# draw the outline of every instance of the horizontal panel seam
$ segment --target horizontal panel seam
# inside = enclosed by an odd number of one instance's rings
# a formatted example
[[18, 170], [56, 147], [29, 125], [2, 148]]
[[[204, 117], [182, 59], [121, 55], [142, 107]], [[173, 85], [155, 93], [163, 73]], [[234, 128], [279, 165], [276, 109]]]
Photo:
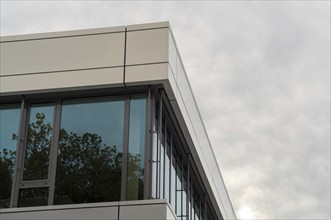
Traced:
[[137, 29], [131, 30], [127, 30], [127, 32], [131, 32], [142, 31], [152, 30], [163, 29], [170, 29], [170, 27], [169, 26], [166, 26], [162, 27], [148, 28]]
[[[105, 32], [101, 33], [79, 34], [73, 35], [69, 35], [65, 36], [65, 35], [62, 36], [46, 37], [33, 38], [27, 39], [9, 40], [4, 40], [0, 41], [0, 43], [10, 43], [26, 41], [46, 40], [53, 39], [66, 38], [79, 37], [88, 36], [103, 35], [110, 34], [123, 33], [126, 31], [122, 30], [124, 31]], [[51, 31], [50, 34], [52, 34]], [[13, 38], [15, 36], [14, 34]], [[6, 37], [8, 36], [3, 36]], [[10, 37], [9, 35], [8, 37]]]
[[118, 65], [120, 66], [115, 66], [97, 67], [90, 68], [74, 69], [60, 70], [50, 71], [34, 72], [26, 73], [10, 74], [0, 75], [0, 77], [20, 76], [25, 75], [31, 75], [42, 74], [53, 73], [70, 72], [78, 71], [91, 70], [107, 69], [116, 68], [125, 67], [122, 65]]
[[126, 67], [139, 66], [149, 65], [162, 64], [169, 64], [169, 61], [159, 61], [161, 62], [156, 62], [146, 63], [134, 64], [126, 65]]

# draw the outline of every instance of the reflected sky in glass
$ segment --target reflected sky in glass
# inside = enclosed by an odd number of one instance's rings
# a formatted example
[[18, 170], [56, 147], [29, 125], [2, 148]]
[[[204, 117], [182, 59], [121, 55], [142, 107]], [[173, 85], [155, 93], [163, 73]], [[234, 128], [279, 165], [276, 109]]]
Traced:
[[102, 144], [109, 146], [116, 146], [117, 152], [122, 152], [123, 139], [124, 121], [124, 100], [114, 100], [107, 98], [100, 98], [96, 99], [67, 100], [63, 102], [62, 110], [61, 128], [65, 129], [68, 133], [71, 132], [75, 133], [80, 136], [87, 132], [89, 133], [96, 134], [102, 138]]
[[20, 106], [18, 105], [13, 105], [9, 106], [0, 106], [0, 149], [1, 151], [5, 148], [9, 150], [16, 150], [17, 141], [12, 139], [13, 135], [14, 134], [18, 135], [19, 126], [20, 114]]
[[140, 155], [140, 160], [141, 166], [143, 169], [144, 165], [144, 157], [145, 139], [145, 135], [146, 113], [146, 99], [132, 99], [130, 103], [130, 120], [129, 141], [129, 153], [131, 154]]

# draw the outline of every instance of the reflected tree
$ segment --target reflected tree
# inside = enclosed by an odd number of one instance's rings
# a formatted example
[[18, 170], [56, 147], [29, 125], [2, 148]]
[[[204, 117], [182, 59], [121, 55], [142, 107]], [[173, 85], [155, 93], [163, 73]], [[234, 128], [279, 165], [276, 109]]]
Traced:
[[83, 203], [109, 201], [119, 201], [120, 199], [122, 153], [118, 153], [115, 146], [110, 147], [102, 143], [101, 137], [96, 134], [86, 132], [81, 136], [71, 132], [69, 133], [62, 129], [61, 128], [57, 162], [56, 193], [57, 197], [55, 201], [57, 204], [70, 203]]
[[[25, 155], [24, 167], [23, 180], [38, 180], [47, 179], [49, 163], [49, 159], [51, 143], [52, 139], [52, 126], [50, 123], [44, 124], [45, 116], [43, 113], [36, 113], [36, 121], [29, 124], [28, 129], [27, 143]], [[17, 139], [17, 134], [12, 136]]]
[[14, 163], [15, 159], [16, 151], [9, 150], [5, 148], [4, 147], [0, 153], [0, 208], [8, 208], [10, 204], [11, 187], [12, 187], [14, 168]]
[[[122, 163], [122, 152], [118, 152], [116, 145], [110, 146], [106, 145], [98, 134], [87, 132], [81, 135], [61, 129], [60, 128], [57, 159], [54, 204], [86, 203], [112, 201], [120, 201], [121, 189]], [[52, 138], [52, 125], [49, 123], [45, 123], [45, 115], [42, 113], [37, 113], [35, 122], [29, 124], [23, 176], [25, 180], [31, 180], [46, 179], [48, 173], [50, 149]], [[16, 152], [4, 149], [0, 154], [0, 200], [10, 197], [14, 162]], [[132, 154], [128, 156], [128, 194], [137, 195], [142, 199], [143, 185], [143, 169], [140, 168], [140, 155]], [[36, 199], [41, 196], [34, 194], [34, 190], [30, 190], [28, 194], [24, 195], [20, 195], [23, 206], [30, 206], [26, 203], [28, 200], [33, 203], [32, 198]], [[18, 139], [17, 135], [13, 133], [13, 139]], [[7, 199], [8, 206], [9, 208], [9, 200]], [[2, 203], [0, 207], [5, 207]], [[25, 203], [24, 199], [28, 199]]]

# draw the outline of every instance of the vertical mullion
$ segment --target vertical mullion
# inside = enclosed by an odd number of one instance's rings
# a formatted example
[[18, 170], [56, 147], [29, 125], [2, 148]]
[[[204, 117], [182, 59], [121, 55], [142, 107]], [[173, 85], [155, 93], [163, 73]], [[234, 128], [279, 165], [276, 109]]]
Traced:
[[164, 130], [164, 137], [162, 137], [164, 141], [164, 147], [163, 145], [164, 150], [162, 151], [164, 151], [163, 160], [163, 197], [165, 198], [166, 195], [165, 194], [166, 189], [164, 188], [166, 187], [165, 184], [165, 176], [166, 164], [165, 160], [166, 162], [166, 155], [167, 151], [166, 153], [167, 137], [167, 124], [166, 119], [165, 117]]
[[128, 96], [125, 97], [124, 112], [124, 129], [123, 146], [122, 165], [122, 169], [121, 188], [121, 201], [125, 201], [126, 200], [127, 188], [127, 184], [128, 162], [128, 158], [129, 130], [129, 125], [130, 105], [130, 97]]
[[59, 133], [60, 129], [61, 117], [61, 100], [57, 100], [54, 104], [54, 113], [53, 126], [51, 147], [50, 154], [50, 161], [48, 178], [49, 184], [49, 192], [48, 205], [52, 205], [54, 200], [55, 181], [56, 177], [57, 154], [58, 153]]
[[189, 162], [190, 154], [187, 154], [187, 173], [186, 188], [187, 189], [186, 196], [186, 212], [187, 220], [189, 219], [189, 203], [190, 201], [189, 190], [190, 192], [189, 188], [190, 180], [189, 182], [190, 174], [190, 164]]
[[183, 193], [184, 189], [183, 184], [183, 175], [184, 171], [183, 166], [183, 155], [182, 155], [181, 159], [180, 163], [181, 162], [180, 166], [181, 168], [181, 177], [180, 175], [181, 183], [181, 192], [180, 190], [181, 196], [181, 217], [182, 215], [181, 219], [183, 219]]
[[23, 97], [21, 101], [20, 119], [19, 126], [18, 141], [17, 146], [16, 157], [14, 173], [14, 177], [13, 181], [11, 197], [10, 202], [10, 207], [17, 207], [19, 186], [21, 182], [23, 169], [24, 155], [25, 147], [26, 127], [28, 115], [27, 112], [27, 102], [24, 96]]
[[208, 218], [207, 217], [207, 199], [208, 193], [206, 192], [204, 196], [204, 208], [203, 213], [204, 211], [204, 219]]
[[148, 93], [146, 104], [146, 110], [145, 137], [145, 162], [144, 168], [145, 166], [144, 179], [144, 199], [148, 199], [151, 195], [152, 189], [152, 177], [151, 179], [152, 173], [152, 155], [151, 151], [152, 147], [152, 137], [153, 139], [152, 130], [153, 114], [152, 97], [151, 90], [149, 90]]
[[172, 201], [172, 189], [173, 191], [172, 186], [172, 164], [173, 160], [172, 162], [173, 145], [172, 130], [170, 133], [170, 144], [169, 149], [170, 147], [169, 152], [169, 201], [170, 205]]
[[160, 185], [160, 181], [161, 169], [160, 162], [161, 156], [160, 158], [161, 152], [161, 147], [162, 129], [162, 109], [163, 107], [162, 96], [159, 101], [159, 106], [158, 125], [157, 142], [157, 183], [156, 192], [157, 198], [160, 198], [160, 190], [161, 192]]

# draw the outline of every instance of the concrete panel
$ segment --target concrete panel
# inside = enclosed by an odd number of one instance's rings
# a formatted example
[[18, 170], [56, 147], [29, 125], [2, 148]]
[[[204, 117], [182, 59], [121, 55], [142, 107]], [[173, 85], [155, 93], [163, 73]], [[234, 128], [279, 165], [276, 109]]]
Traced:
[[165, 219], [170, 220], [177, 220], [175, 212], [173, 211], [169, 205], [167, 207], [167, 218]]
[[160, 83], [168, 78], [169, 71], [169, 67], [168, 63], [162, 63], [158, 64], [139, 65], [133, 66], [127, 66], [125, 72], [125, 84], [128, 85], [138, 85], [155, 84]]
[[130, 206], [121, 206], [119, 212], [119, 220], [135, 220], [140, 219], [149, 220], [147, 219], [154, 220], [166, 220], [167, 218], [167, 205], [168, 204], [165, 203], [161, 204], [148, 204], [140, 205], [138, 204]]
[[18, 41], [25, 40], [32, 40], [50, 38], [68, 37], [73, 36], [91, 35], [100, 34], [110, 33], [123, 32], [125, 31], [125, 26], [117, 26], [115, 27], [94, 28], [90, 29], [74, 30], [66, 31], [50, 32], [46, 33], [26, 34], [21, 35], [5, 36], [1, 36], [0, 38], [0, 42]]
[[73, 70], [90, 68], [94, 68], [118, 66], [124, 66], [124, 42], [125, 32], [121, 33], [102, 34], [70, 37], [52, 38], [36, 40], [32, 40], [8, 42], [1, 43], [1, 76], [28, 73]]
[[156, 29], [146, 30], [127, 32], [127, 36], [126, 59], [126, 65], [141, 64], [161, 62], [168, 62], [169, 58], [169, 28], [163, 28], [161, 29]]
[[113, 220], [117, 219], [118, 215], [118, 206], [114, 207], [90, 207], [70, 209], [48, 210], [39, 211], [41, 210], [31, 211], [20, 212], [6, 213], [1, 213], [1, 220], [20, 219], [43, 219], [41, 220], [50, 219], [70, 219], [74, 220], [79, 219], [85, 219], [89, 220], [94, 219], [104, 219]]
[[12, 93], [23, 94], [27, 91], [48, 90], [61, 89], [61, 90], [65, 88], [70, 89], [81, 87], [92, 86], [96, 88], [103, 85], [112, 86], [123, 86], [123, 66], [118, 68], [113, 68], [97, 69], [77, 71], [61, 72], [48, 73], [23, 75], [0, 77], [0, 93], [4, 95], [6, 93]]

